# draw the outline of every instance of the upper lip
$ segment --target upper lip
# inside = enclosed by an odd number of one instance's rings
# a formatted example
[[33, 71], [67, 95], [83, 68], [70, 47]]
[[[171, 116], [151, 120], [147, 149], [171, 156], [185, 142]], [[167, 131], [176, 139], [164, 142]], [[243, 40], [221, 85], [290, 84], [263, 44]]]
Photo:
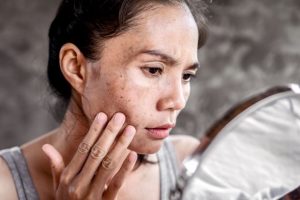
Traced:
[[175, 124], [165, 124], [163, 125], [151, 128], [146, 128], [149, 129], [170, 129], [175, 127]]

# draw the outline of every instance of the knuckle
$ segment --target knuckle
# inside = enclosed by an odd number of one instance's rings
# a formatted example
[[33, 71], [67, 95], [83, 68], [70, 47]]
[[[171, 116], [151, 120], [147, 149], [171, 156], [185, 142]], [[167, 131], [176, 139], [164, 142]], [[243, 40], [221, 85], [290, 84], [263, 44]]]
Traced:
[[89, 200], [91, 200], [100, 199], [96, 197], [98, 196], [95, 195], [95, 193], [91, 193], [84, 199]]
[[100, 127], [98, 126], [96, 126], [92, 128], [92, 130], [94, 133], [98, 133], [100, 131]]
[[70, 187], [68, 191], [69, 195], [70, 198], [76, 200], [82, 199], [82, 195], [81, 195], [80, 191], [72, 187]]
[[87, 195], [88, 189], [88, 184], [85, 184], [85, 182], [83, 182], [81, 177], [80, 176], [76, 178], [75, 178], [69, 186], [67, 191], [70, 198], [73, 199], [86, 199], [85, 196]]
[[83, 189], [81, 186], [78, 182], [75, 183], [70, 185], [70, 187], [68, 189], [68, 193], [72, 200], [73, 199], [83, 199], [84, 195], [83, 197], [84, 194]]
[[94, 133], [99, 133], [101, 130], [103, 125], [102, 124], [97, 122], [98, 123], [93, 123], [91, 126], [90, 131]]
[[70, 183], [72, 178], [68, 173], [64, 172], [63, 172], [60, 179], [60, 183], [64, 186], [68, 186]]
[[128, 138], [123, 136], [121, 137], [120, 137], [118, 141], [119, 145], [124, 146], [126, 146], [127, 147], [129, 143], [128, 140]]
[[110, 187], [112, 188], [110, 189], [116, 190], [120, 189], [122, 186], [124, 184], [120, 181], [116, 181], [112, 183], [111, 183]]
[[131, 168], [131, 163], [130, 162], [126, 160], [124, 165], [122, 166], [124, 173], [128, 173], [126, 172], [131, 171], [132, 167]]
[[112, 134], [116, 131], [114, 125], [111, 123], [109, 123], [106, 128], [107, 135], [108, 134]]

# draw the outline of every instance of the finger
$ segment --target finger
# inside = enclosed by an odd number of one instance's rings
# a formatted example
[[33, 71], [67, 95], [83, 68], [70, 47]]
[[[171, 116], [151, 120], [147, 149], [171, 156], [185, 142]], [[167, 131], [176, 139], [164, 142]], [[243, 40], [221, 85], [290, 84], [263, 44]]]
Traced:
[[109, 122], [107, 126], [104, 130], [103, 133], [98, 140], [94, 146], [93, 146], [89, 156], [78, 178], [82, 179], [81, 181], [85, 184], [90, 183], [93, 178], [99, 166], [103, 159], [107, 154], [107, 153], [111, 148], [116, 138], [123, 126], [125, 121], [125, 115], [121, 113], [116, 113], [113, 117]]
[[78, 149], [72, 159], [67, 168], [67, 174], [68, 178], [73, 177], [79, 173], [87, 158], [92, 147], [99, 137], [103, 130], [107, 121], [107, 115], [103, 113], [99, 113], [95, 118], [88, 132], [81, 143], [79, 144]]
[[53, 146], [49, 144], [46, 144], [42, 146], [42, 149], [44, 153], [45, 153], [49, 160], [51, 164], [51, 174], [52, 172], [54, 190], [56, 191], [58, 187], [59, 183], [60, 177], [65, 167], [65, 165], [63, 159], [61, 155]]
[[[133, 138], [136, 132], [136, 130], [132, 125], [131, 127], [130, 125], [126, 127], [123, 133], [118, 139], [115, 144], [114, 147], [109, 153], [103, 160], [101, 164], [101, 168], [99, 169], [108, 173], [112, 173], [109, 171], [113, 171], [118, 165], [117, 166], [118, 162], [121, 167], [124, 160], [128, 154], [128, 147], [132, 141]], [[121, 159], [123, 162], [121, 163], [120, 164]]]
[[109, 178], [106, 183], [106, 185], [109, 185], [112, 179], [118, 172], [122, 166], [128, 156], [131, 151], [127, 149], [124, 154], [123, 152], [121, 156], [121, 157], [118, 163], [117, 164], [116, 162], [117, 166], [110, 177]]
[[99, 191], [99, 187], [104, 189], [104, 186], [112, 176], [119, 165], [123, 165], [121, 161], [123, 156], [127, 153], [127, 149], [131, 142], [134, 136], [136, 131], [134, 127], [129, 125], [125, 129], [117, 141], [113, 149], [107, 154], [103, 160], [93, 181], [92, 190], [92, 192], [100, 192], [102, 193], [104, 191]]
[[111, 199], [115, 199], [119, 190], [122, 186], [126, 177], [133, 169], [135, 165], [137, 158], [137, 153], [135, 152], [130, 152], [122, 166], [118, 172], [113, 178], [107, 189], [104, 194], [104, 199], [110, 200]]

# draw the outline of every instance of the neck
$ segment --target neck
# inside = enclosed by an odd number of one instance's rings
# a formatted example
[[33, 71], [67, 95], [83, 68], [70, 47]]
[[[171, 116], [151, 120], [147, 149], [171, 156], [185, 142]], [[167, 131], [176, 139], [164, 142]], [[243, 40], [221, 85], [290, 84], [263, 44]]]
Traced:
[[[78, 146], [82, 141], [86, 135], [89, 129], [91, 122], [82, 110], [81, 108], [75, 101], [71, 100], [71, 101], [65, 115], [63, 120], [59, 127], [43, 137], [37, 144], [39, 149], [40, 149], [43, 144], [47, 143], [53, 145], [58, 151], [62, 156], [66, 167], [69, 164], [77, 150]], [[36, 163], [36, 169], [43, 169], [41, 173], [45, 174], [51, 181], [51, 172], [50, 165], [47, 169], [45, 166], [38, 166], [41, 165], [45, 165], [41, 163], [49, 162], [47, 157], [42, 153], [40, 160], [44, 160], [46, 162], [40, 162]], [[139, 167], [143, 162], [137, 162], [135, 168], [135, 169]], [[152, 157], [157, 162], [155, 155], [150, 155], [147, 159]], [[28, 144], [23, 147], [26, 149], [26, 146], [31, 146]]]
[[51, 167], [48, 159], [41, 149], [43, 145], [47, 143], [53, 145], [59, 152], [62, 156], [65, 164], [67, 166], [73, 157], [76, 151], [79, 144], [83, 139], [88, 131], [90, 122], [89, 121], [78, 104], [76, 104], [72, 99], [62, 122], [58, 128], [33, 141], [32, 141], [21, 146], [24, 155], [27, 162], [29, 166], [30, 172], [35, 180], [37, 184], [42, 193], [47, 192], [51, 195], [49, 192], [49, 183], [52, 183]]
[[76, 151], [78, 147], [78, 146], [85, 136], [90, 126], [90, 123], [86, 116], [78, 104], [73, 100], [71, 100], [63, 120], [61, 124], [55, 132], [52, 144], [61, 154], [63, 157], [66, 166], [70, 162]]

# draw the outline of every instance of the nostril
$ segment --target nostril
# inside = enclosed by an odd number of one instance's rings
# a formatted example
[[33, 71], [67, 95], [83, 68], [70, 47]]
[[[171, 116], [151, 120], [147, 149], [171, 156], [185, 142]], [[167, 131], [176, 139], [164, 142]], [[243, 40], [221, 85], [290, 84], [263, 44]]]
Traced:
[[180, 111], [181, 110], [185, 107], [186, 103], [186, 100], [183, 98], [175, 98], [177, 99], [171, 98], [164, 98], [166, 99], [162, 99], [158, 102], [157, 106], [157, 110], [159, 111], [170, 110], [176, 110]]
[[174, 106], [174, 110], [181, 110], [185, 107], [186, 103], [185, 99], [183, 97], [182, 99], [178, 99], [175, 104]]

